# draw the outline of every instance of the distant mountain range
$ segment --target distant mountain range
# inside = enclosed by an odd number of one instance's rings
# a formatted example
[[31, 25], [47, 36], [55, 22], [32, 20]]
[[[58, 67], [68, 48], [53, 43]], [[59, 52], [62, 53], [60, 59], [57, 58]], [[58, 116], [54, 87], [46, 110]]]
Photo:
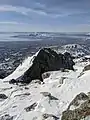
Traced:
[[18, 35], [12, 36], [13, 37], [23, 37], [21, 38], [25, 37], [28, 38], [26, 37], [37, 38], [50, 37], [71, 37], [75, 38], [73, 37], [78, 38], [78, 37], [81, 38], [86, 37], [90, 37], [90, 34], [88, 33], [61, 33], [47, 32], [34, 32], [28, 33], [29, 32], [25, 33], [14, 33]]

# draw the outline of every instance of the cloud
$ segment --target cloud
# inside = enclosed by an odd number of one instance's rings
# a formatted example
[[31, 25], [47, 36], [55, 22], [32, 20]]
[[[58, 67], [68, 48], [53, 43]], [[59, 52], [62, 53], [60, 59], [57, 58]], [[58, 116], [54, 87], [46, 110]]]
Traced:
[[19, 22], [13, 21], [0, 21], [0, 25], [28, 25], [28, 23]]
[[2, 21], [4, 22], [0, 21], [0, 24], [20, 24], [18, 22], [14, 21]]
[[19, 6], [5, 5], [0, 5], [0, 12], [15, 12], [19, 13], [23, 15], [28, 15], [30, 12], [33, 13], [41, 15], [48, 15], [46, 13], [42, 11], [38, 11], [30, 8], [21, 7]]
[[[38, 9], [39, 10], [35, 9], [27, 8], [19, 6], [5, 5], [0, 5], [0, 12], [15, 12], [21, 14], [25, 16], [30, 16], [31, 14], [35, 15], [35, 14], [43, 16], [47, 16], [50, 17], [55, 18], [67, 16], [71, 13], [69, 13], [65, 12], [67, 13], [63, 12], [59, 14], [60, 13], [49, 12], [49, 13], [46, 11], [45, 11]], [[38, 2], [38, 4], [39, 4], [39, 3]]]
[[4, 0], [0, 1], [0, 10], [1, 12], [6, 11], [11, 11], [19, 13], [26, 16], [30, 15], [31, 13], [36, 14], [43, 16], [46, 16], [54, 18], [63, 17], [71, 15], [77, 14], [77, 15], [81, 13], [81, 14], [85, 12], [89, 12], [90, 10], [90, 0]]
[[[49, 28], [54, 29], [52, 28], [56, 26], [57, 28], [66, 25], [66, 26], [68, 25], [70, 26], [75, 25], [79, 25], [81, 22], [82, 26], [84, 23], [87, 27], [87, 24], [90, 24], [88, 21], [90, 20], [90, 0], [0, 0], [0, 21], [5, 21], [3, 20], [7, 21], [5, 22], [0, 23], [0, 25], [3, 24], [17, 25], [17, 27], [19, 22], [20, 24], [22, 20], [22, 23], [27, 23], [33, 25], [31, 26], [31, 30], [35, 24], [36, 28], [35, 29], [41, 25], [41, 29], [44, 25], [52, 26]], [[36, 26], [37, 25], [39, 26]]]
[[48, 13], [54, 12], [52, 13], [57, 13], [64, 12], [61, 10], [70, 10], [72, 9], [74, 11], [80, 11], [78, 10], [83, 11], [88, 11], [90, 8], [90, 0], [1, 0], [0, 3], [2, 6], [3, 4], [6, 5], [4, 4], [15, 6], [19, 6], [27, 8], [30, 8], [36, 10], [41, 10]]
[[[9, 6], [10, 8], [7, 8], [9, 9], [11, 8], [12, 9], [10, 6], [13, 6], [14, 11], [15, 10], [18, 11], [20, 11], [21, 8], [22, 12], [23, 10], [22, 14], [26, 14], [29, 12], [27, 11], [32, 11], [37, 13], [45, 15], [50, 14], [55, 14], [53, 15], [57, 14], [56, 15], [60, 14], [60, 15], [65, 13], [65, 15], [68, 11], [68, 13], [72, 12], [76, 13], [75, 12], [79, 13], [77, 12], [86, 12], [90, 11], [89, 8], [90, 10], [90, 0], [1, 0], [0, 3], [0, 5], [9, 5]], [[16, 9], [15, 7], [14, 9], [15, 6], [18, 7], [16, 8], [20, 10], [17, 10]]]

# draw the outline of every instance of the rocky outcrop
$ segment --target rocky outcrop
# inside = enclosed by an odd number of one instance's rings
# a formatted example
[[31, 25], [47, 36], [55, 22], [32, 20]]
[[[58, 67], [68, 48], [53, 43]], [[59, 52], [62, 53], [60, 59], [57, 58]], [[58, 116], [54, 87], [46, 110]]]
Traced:
[[49, 48], [43, 48], [45, 49], [41, 49], [36, 57], [33, 62], [33, 64], [25, 73], [22, 78], [22, 82], [27, 83], [29, 83], [33, 80], [38, 79], [42, 81], [43, 81], [42, 76], [42, 74], [48, 71], [54, 71], [62, 69], [68, 69], [73, 70], [73, 67], [74, 63], [70, 54], [66, 52], [67, 53], [62, 54], [58, 54], [54, 51]]
[[2, 116], [0, 116], [0, 120], [13, 120], [13, 116], [8, 115], [10, 114], [6, 114]]
[[67, 110], [63, 112], [62, 117], [62, 119], [60, 120], [81, 120], [87, 118], [89, 115], [90, 117], [90, 95], [89, 94], [87, 95], [84, 93], [80, 93], [80, 94], [76, 96], [70, 104]]
[[42, 78], [43, 80], [50, 77], [51, 74], [48, 72], [42, 74]]
[[20, 82], [18, 80], [12, 79], [9, 81], [9, 84], [14, 84]]
[[0, 99], [7, 99], [8, 97], [4, 94], [0, 94]]
[[86, 71], [90, 70], [90, 64], [86, 66], [85, 66], [83, 70], [83, 72]]
[[72, 101], [68, 107], [68, 111], [73, 105], [73, 108], [78, 108], [79, 105], [80, 107], [81, 102], [85, 102], [84, 101], [89, 99], [89, 98], [85, 93], [81, 93], [77, 95]]
[[13, 80], [15, 79], [10, 80], [9, 84], [10, 83], [14, 83], [12, 84], [20, 82], [25, 83], [29, 83], [33, 80], [35, 80], [40, 79], [38, 80], [43, 81], [43, 79], [49, 77], [50, 74], [46, 74], [48, 75], [46, 76], [42, 74], [49, 71], [52, 71], [63, 70], [64, 73], [65, 69], [75, 70], [73, 69], [73, 65], [76, 63], [74, 63], [72, 58], [70, 54], [67, 52], [63, 54], [58, 54], [54, 51], [49, 48], [44, 48], [40, 50], [38, 54], [34, 59], [32, 66], [26, 71], [22, 77], [19, 78], [21, 79]]
[[37, 103], [34, 103], [28, 107], [25, 108], [26, 112], [29, 112], [35, 109], [37, 105]]
[[43, 120], [47, 120], [45, 119], [51, 118], [49, 119], [53, 118], [53, 120], [59, 120], [59, 117], [56, 116], [52, 114], [46, 114], [46, 113], [42, 115], [43, 119]]
[[41, 93], [44, 97], [48, 97], [50, 101], [51, 100], [57, 100], [59, 99], [51, 95], [51, 93], [47, 92], [41, 92]]
[[4, 70], [0, 69], [0, 79], [2, 79], [6, 77], [6, 72]]

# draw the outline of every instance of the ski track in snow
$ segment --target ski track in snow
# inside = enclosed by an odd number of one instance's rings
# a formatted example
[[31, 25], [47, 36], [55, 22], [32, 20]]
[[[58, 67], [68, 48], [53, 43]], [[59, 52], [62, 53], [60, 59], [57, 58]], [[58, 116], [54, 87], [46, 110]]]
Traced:
[[[80, 62], [82, 63], [76, 62], [78, 63], [74, 66], [76, 70], [77, 71], [73, 71], [65, 72], [57, 71], [51, 72], [51, 76], [48, 78], [44, 80], [45, 84], [32, 83], [26, 86], [19, 86], [15, 85], [7, 84], [9, 83], [4, 81], [9, 81], [9, 80], [14, 78], [15, 79], [19, 77], [24, 74], [25, 71], [32, 65], [33, 57], [28, 57], [28, 59], [23, 62], [14, 72], [3, 80], [0, 81], [0, 94], [4, 93], [5, 94], [9, 97], [6, 100], [0, 101], [0, 116], [2, 116], [6, 114], [8, 114], [11, 116], [13, 116], [13, 120], [42, 120], [42, 115], [45, 113], [51, 114], [55, 115], [60, 118], [59, 120], [61, 120], [61, 117], [63, 111], [67, 108], [69, 104], [76, 95], [81, 92], [85, 92], [86, 93], [90, 91], [90, 71], [86, 71], [85, 74], [78, 78], [78, 77], [82, 71], [85, 65], [89, 63]], [[57, 98], [59, 99], [57, 100], [49, 100], [49, 98], [42, 95], [41, 92], [47, 92], [51, 93], [51, 95]], [[33, 111], [27, 112], [26, 113], [25, 108], [31, 105], [36, 102], [37, 104], [37, 105]], [[62, 77], [65, 77], [64, 81], [63, 79], [63, 84], [60, 84], [60, 81]], [[30, 95], [25, 95], [25, 93], [30, 93]], [[52, 118], [48, 119], [46, 120], [53, 120]], [[29, 88], [27, 89], [25, 89], [25, 87]], [[35, 57], [37, 55], [36, 53]]]

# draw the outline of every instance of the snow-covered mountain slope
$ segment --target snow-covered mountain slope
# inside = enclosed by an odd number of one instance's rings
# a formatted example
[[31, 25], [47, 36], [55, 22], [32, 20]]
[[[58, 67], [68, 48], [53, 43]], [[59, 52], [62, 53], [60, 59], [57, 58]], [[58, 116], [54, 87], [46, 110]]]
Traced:
[[72, 53], [70, 54], [76, 57], [79, 57], [87, 55], [90, 53], [90, 51], [87, 47], [83, 45], [84, 46], [77, 44], [69, 44], [62, 46], [58, 48], [58, 52], [62, 52], [63, 53], [67, 51], [67, 52]]
[[22, 65], [21, 70], [19, 65], [19, 67], [18, 67], [14, 73], [13, 73], [8, 77], [3, 80], [0, 81], [0, 94], [4, 94], [9, 98], [5, 99], [0, 99], [0, 119], [3, 120], [8, 120], [5, 118], [9, 118], [11, 120], [57, 120], [57, 119], [61, 120], [62, 113], [68, 106], [74, 97], [78, 94], [82, 92], [89, 92], [90, 90], [90, 70], [86, 71], [85, 73], [80, 76], [80, 74], [85, 66], [90, 63], [83, 62], [79, 62], [79, 60], [74, 67], [76, 71], [72, 71], [68, 70], [65, 72], [58, 71], [50, 72], [50, 74], [51, 74], [49, 78], [44, 79], [44, 83], [36, 82], [33, 81], [33, 82], [28, 85], [24, 86], [25, 85], [12, 85], [4, 81], [8, 81], [13, 78], [17, 78], [21, 76], [28, 68], [32, 64], [29, 64], [31, 59], [32, 58], [27, 58]]
[[18, 66], [15, 71], [4, 79], [2, 80], [5, 81], [10, 81], [12, 79], [16, 79], [22, 76], [30, 67], [33, 63], [34, 58], [36, 57], [39, 51], [36, 53], [36, 54], [30, 57], [29, 57], [23, 61], [23, 63]]

